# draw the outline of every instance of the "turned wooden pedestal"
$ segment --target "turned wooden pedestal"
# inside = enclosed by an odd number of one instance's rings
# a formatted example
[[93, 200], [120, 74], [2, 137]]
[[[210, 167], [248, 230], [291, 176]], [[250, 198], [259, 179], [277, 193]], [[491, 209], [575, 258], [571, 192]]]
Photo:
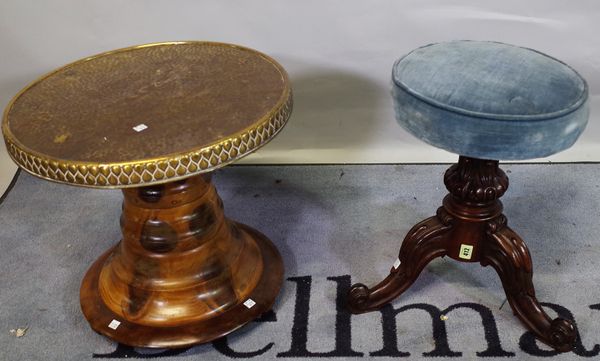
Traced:
[[283, 264], [278, 251], [265, 236], [247, 226], [231, 221], [224, 217], [222, 203], [207, 176], [197, 176], [163, 185], [125, 189], [121, 225], [123, 239], [98, 259], [87, 272], [81, 286], [81, 306], [84, 314], [95, 331], [125, 344], [148, 347], [181, 347], [213, 340], [236, 329], [270, 309], [281, 286], [283, 274]]
[[[282, 283], [283, 268], [280, 254], [267, 238], [253, 229], [225, 218], [221, 201], [210, 181], [210, 173], [247, 155], [266, 144], [284, 127], [292, 111], [292, 92], [285, 70], [273, 59], [254, 50], [231, 44], [192, 41], [149, 44], [111, 51], [77, 61], [54, 71], [35, 81], [16, 95], [5, 111], [2, 126], [6, 147], [12, 159], [24, 170], [43, 179], [84, 187], [123, 189], [124, 199], [121, 220], [122, 240], [97, 259], [83, 279], [80, 296], [83, 313], [95, 331], [123, 344], [148, 347], [181, 347], [210, 341], [237, 329], [271, 308]], [[234, 204], [229, 207], [249, 207], [253, 204]]]
[[399, 254], [399, 260], [384, 280], [370, 288], [362, 284], [356, 284], [351, 287], [348, 297], [348, 307], [354, 314], [376, 310], [400, 295], [411, 286], [425, 266], [434, 258], [448, 256], [460, 262], [478, 262], [483, 266], [491, 265], [500, 277], [508, 300], [515, 314], [540, 340], [560, 351], [567, 351], [571, 349], [577, 333], [571, 321], [559, 318], [553, 320], [545, 313], [535, 296], [531, 256], [524, 242], [507, 224], [507, 219], [502, 213], [502, 203], [498, 200], [508, 188], [508, 179], [495, 160], [483, 160], [461, 156], [458, 163], [450, 167], [445, 173], [444, 182], [450, 194], [443, 199], [443, 206], [437, 210], [437, 214], [415, 225], [404, 238]]

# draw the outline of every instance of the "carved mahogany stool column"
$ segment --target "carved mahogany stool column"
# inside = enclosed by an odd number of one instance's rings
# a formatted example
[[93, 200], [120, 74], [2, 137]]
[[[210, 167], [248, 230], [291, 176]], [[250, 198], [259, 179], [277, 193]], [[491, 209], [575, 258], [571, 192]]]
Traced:
[[585, 127], [588, 117], [587, 84], [574, 70], [562, 63], [538, 52], [501, 43], [466, 41], [457, 41], [431, 45], [417, 49], [396, 62], [393, 71], [395, 109], [399, 123], [412, 134], [435, 146], [460, 154], [459, 161], [445, 172], [444, 182], [449, 192], [435, 215], [415, 225], [405, 237], [396, 262], [385, 279], [371, 288], [357, 283], [350, 288], [347, 307], [355, 314], [378, 309], [407, 290], [430, 261], [438, 257], [448, 256], [460, 262], [478, 262], [483, 266], [491, 265], [498, 273], [513, 311], [525, 325], [542, 341], [560, 351], [570, 350], [576, 337], [576, 331], [571, 321], [559, 318], [552, 320], [545, 312], [536, 298], [532, 278], [532, 260], [526, 244], [507, 224], [499, 198], [506, 192], [509, 182], [497, 159], [523, 159], [543, 157], [565, 149], [573, 144]]
[[[96, 188], [123, 188], [124, 197], [121, 220], [122, 239], [95, 261], [83, 279], [80, 296], [82, 311], [94, 330], [118, 342], [140, 347], [180, 347], [211, 341], [244, 325], [271, 308], [282, 284], [283, 264], [276, 247], [258, 231], [224, 217], [222, 202], [210, 180], [210, 172], [242, 157], [264, 145], [282, 129], [291, 113], [292, 95], [286, 72], [277, 62], [261, 53], [234, 45], [205, 42], [177, 42], [144, 45], [109, 52], [81, 60], [54, 71], [31, 84], [15, 97], [6, 110], [3, 122], [3, 131], [8, 151], [15, 162], [29, 173], [51, 181]], [[253, 204], [230, 205], [249, 208]]]

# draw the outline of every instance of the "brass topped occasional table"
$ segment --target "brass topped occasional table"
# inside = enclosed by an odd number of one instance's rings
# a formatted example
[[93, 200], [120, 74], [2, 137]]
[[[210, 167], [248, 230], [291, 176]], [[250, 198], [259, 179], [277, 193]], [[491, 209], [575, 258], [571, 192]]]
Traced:
[[208, 42], [170, 42], [131, 47], [101, 54], [74, 62], [44, 76], [21, 91], [5, 110], [2, 128], [9, 154], [17, 164], [31, 174], [52, 181], [94, 188], [123, 188], [124, 199], [121, 220], [122, 240], [97, 259], [83, 279], [80, 296], [83, 313], [95, 331], [124, 344], [145, 347], [180, 347], [211, 341], [240, 327], [271, 308], [282, 284], [283, 264], [277, 249], [265, 236], [249, 227], [227, 219], [223, 213], [223, 204], [210, 180], [210, 172], [241, 158], [267, 143], [285, 124], [292, 110], [291, 90], [285, 70], [271, 58], [254, 50], [234, 45]]

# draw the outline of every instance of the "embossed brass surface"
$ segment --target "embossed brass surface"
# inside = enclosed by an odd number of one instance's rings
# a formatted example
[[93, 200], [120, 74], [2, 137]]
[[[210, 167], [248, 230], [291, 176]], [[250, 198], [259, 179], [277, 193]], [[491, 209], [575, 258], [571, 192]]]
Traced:
[[270, 309], [283, 282], [283, 264], [277, 248], [261, 233], [225, 217], [222, 203], [207, 173], [244, 156], [268, 142], [285, 124], [291, 112], [292, 96], [286, 73], [274, 60], [254, 50], [227, 44], [200, 42], [178, 42], [138, 46], [101, 54], [67, 65], [34, 82], [15, 97], [4, 113], [3, 130], [8, 150], [17, 164], [32, 174], [50, 180], [90, 187], [125, 188], [121, 220], [122, 239], [96, 260], [83, 278], [80, 295], [82, 311], [94, 330], [120, 343], [144, 347], [180, 347], [211, 341], [237, 329]]
[[104, 53], [77, 61], [48, 74], [31, 84], [16, 96], [5, 110], [2, 128], [9, 153], [15, 162], [30, 173], [49, 180], [86, 186], [119, 188], [163, 183], [215, 169], [244, 156], [268, 142], [285, 124], [290, 114], [292, 105], [291, 91], [285, 70], [271, 58], [254, 50], [227, 44], [204, 42], [173, 42], [143, 45]]

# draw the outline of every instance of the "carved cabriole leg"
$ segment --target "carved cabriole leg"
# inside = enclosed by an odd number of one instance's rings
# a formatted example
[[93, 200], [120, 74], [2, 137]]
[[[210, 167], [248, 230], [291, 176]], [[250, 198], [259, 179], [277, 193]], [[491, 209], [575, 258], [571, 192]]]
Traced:
[[525, 243], [515, 232], [506, 225], [506, 219], [503, 215], [489, 223], [489, 228], [481, 261], [482, 266], [492, 265], [500, 277], [508, 300], [514, 312], [525, 325], [543, 342], [560, 351], [569, 351], [572, 347], [576, 337], [576, 332], [572, 322], [561, 318], [551, 319], [542, 308], [535, 296], [535, 292], [532, 280], [533, 273], [531, 256]]
[[499, 167], [499, 161], [479, 159], [460, 156], [458, 163], [451, 166], [445, 173], [444, 182], [449, 193], [443, 200], [443, 207], [438, 209], [437, 216], [429, 218], [413, 227], [406, 237], [401, 247], [399, 258], [401, 262], [397, 269], [393, 268], [385, 279], [371, 288], [359, 283], [352, 286], [348, 295], [348, 307], [353, 314], [376, 310], [400, 295], [414, 282], [424, 267], [434, 258], [446, 255], [460, 262], [480, 262], [483, 266], [492, 265], [499, 274], [511, 307], [524, 324], [544, 342], [560, 351], [569, 351], [577, 335], [572, 322], [559, 318], [552, 321], [541, 307], [535, 296], [532, 280], [532, 261], [526, 246], [519, 236], [506, 226], [506, 219], [502, 212], [502, 203], [498, 200], [508, 189], [508, 177]]
[[413, 284], [425, 266], [431, 261], [446, 254], [446, 236], [451, 228], [451, 219], [441, 206], [436, 215], [416, 224], [407, 234], [402, 244], [399, 254], [400, 265], [396, 268], [392, 267], [388, 276], [378, 284], [370, 288], [362, 284], [356, 284], [351, 287], [348, 298], [348, 307], [352, 313], [361, 313], [376, 310], [397, 297]]

